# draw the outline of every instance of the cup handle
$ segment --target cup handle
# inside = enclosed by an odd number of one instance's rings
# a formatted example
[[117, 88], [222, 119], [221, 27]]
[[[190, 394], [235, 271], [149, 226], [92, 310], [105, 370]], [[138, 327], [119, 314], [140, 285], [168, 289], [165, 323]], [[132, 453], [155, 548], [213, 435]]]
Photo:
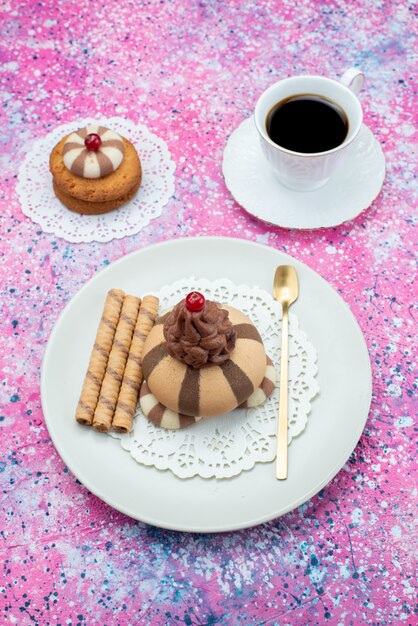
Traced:
[[340, 80], [343, 85], [348, 87], [357, 97], [362, 87], [364, 80], [364, 74], [356, 68], [352, 67], [345, 71]]

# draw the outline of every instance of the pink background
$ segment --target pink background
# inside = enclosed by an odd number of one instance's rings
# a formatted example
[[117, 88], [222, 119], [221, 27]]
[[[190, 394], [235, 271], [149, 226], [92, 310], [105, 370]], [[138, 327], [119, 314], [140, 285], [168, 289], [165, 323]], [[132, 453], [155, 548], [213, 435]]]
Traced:
[[[417, 257], [414, 112], [412, 79], [417, 60], [412, 5], [405, 2], [321, 2], [189, 1], [169, 2], [27, 1], [10, 0], [1, 5], [1, 189], [2, 387], [0, 482], [2, 490], [0, 524], [2, 624], [196, 624], [416, 624], [416, 473], [414, 463], [416, 396], [415, 344], [417, 311], [414, 284]], [[282, 518], [247, 531], [212, 536], [177, 534], [133, 521], [108, 507], [85, 489], [64, 466], [47, 434], [40, 403], [40, 366], [46, 343], [62, 308], [87, 280], [114, 259], [155, 242], [197, 234], [232, 236], [259, 242], [287, 252], [312, 267], [334, 286], [350, 306], [365, 335], [373, 369], [373, 401], [365, 432], [347, 464], [326, 488], [300, 508]], [[381, 141], [387, 161], [387, 176], [382, 192], [371, 208], [352, 222], [324, 231], [298, 232], [267, 226], [248, 216], [226, 191], [221, 171], [222, 154], [228, 135], [251, 113], [259, 93], [276, 79], [297, 73], [318, 73], [337, 78], [349, 66], [359, 66], [368, 77], [362, 96], [366, 123]], [[15, 190], [18, 169], [30, 144], [60, 123], [96, 114], [125, 117], [144, 124], [166, 140], [177, 166], [175, 194], [159, 218], [137, 235], [105, 244], [70, 244], [43, 231], [22, 214]]]

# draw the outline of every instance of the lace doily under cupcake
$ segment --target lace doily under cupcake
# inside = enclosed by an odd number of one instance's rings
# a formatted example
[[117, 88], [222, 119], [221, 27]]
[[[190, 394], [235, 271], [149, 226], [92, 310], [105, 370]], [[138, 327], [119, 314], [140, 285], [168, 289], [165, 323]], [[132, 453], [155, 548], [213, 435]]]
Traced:
[[[174, 174], [175, 166], [165, 141], [151, 132], [143, 125], [118, 117], [96, 119], [90, 118], [78, 120], [55, 127], [49, 134], [33, 143], [20, 168], [16, 188], [23, 213], [44, 230], [70, 242], [105, 242], [138, 233], [154, 219], [160, 216], [165, 206], [174, 192]], [[128, 203], [113, 211], [100, 215], [83, 215], [67, 209], [57, 198], [53, 190], [52, 177], [49, 170], [49, 157], [54, 147], [64, 136], [90, 124], [99, 124], [113, 130], [129, 139], [135, 147], [141, 160], [142, 170], [141, 186], [136, 194]]]
[[[197, 475], [206, 478], [230, 478], [252, 468], [256, 463], [273, 461], [276, 454], [276, 431], [279, 391], [277, 382], [276, 388], [264, 404], [250, 409], [236, 409], [225, 415], [204, 419], [182, 430], [166, 430], [155, 425], [142, 414], [138, 404], [132, 432], [125, 435], [113, 432], [108, 433], [113, 437], [120, 440], [120, 445], [139, 463], [162, 470], [169, 470], [181, 478], [189, 478]], [[273, 362], [277, 373], [280, 368], [280, 347], [281, 307], [270, 294], [258, 288], [234, 284], [226, 278], [211, 281], [191, 277], [165, 286], [156, 294], [160, 301], [160, 311], [170, 308], [192, 290], [200, 291], [212, 300], [222, 303], [231, 304], [247, 315], [254, 323], [261, 335], [267, 352]], [[316, 351], [299, 325], [297, 315], [289, 314], [289, 445], [293, 438], [301, 434], [307, 424], [312, 399], [318, 394]]]

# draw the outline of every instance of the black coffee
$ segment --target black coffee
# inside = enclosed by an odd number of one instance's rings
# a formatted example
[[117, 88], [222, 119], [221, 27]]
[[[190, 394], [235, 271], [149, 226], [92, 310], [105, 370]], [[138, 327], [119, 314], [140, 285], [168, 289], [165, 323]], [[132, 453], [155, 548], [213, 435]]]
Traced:
[[348, 120], [343, 110], [335, 103], [322, 97], [311, 94], [300, 94], [284, 99], [272, 107], [266, 118], [266, 131], [273, 142], [282, 147], [292, 151], [304, 153], [312, 153], [328, 151], [342, 144], [348, 133]]

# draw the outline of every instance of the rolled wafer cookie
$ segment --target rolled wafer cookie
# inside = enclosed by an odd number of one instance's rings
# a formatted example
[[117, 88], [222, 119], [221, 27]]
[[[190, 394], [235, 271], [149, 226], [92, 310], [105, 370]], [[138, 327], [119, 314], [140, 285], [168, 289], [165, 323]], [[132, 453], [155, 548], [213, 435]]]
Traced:
[[125, 294], [122, 290], [112, 289], [108, 292], [105, 302], [101, 319], [97, 331], [86, 375], [83, 384], [75, 416], [76, 421], [81, 424], [87, 425], [91, 425], [99, 396], [101, 387], [120, 314]]
[[142, 370], [141, 361], [144, 343], [150, 331], [154, 324], [158, 310], [159, 300], [154, 296], [149, 295], [144, 297], [140, 307], [129, 353], [127, 360], [115, 413], [113, 419], [112, 426], [115, 431], [123, 433], [130, 432], [132, 428], [133, 418], [137, 404], [139, 392], [142, 381]]
[[120, 316], [109, 357], [100, 393], [93, 420], [93, 428], [98, 431], [104, 432], [108, 432], [111, 426], [128, 355], [137, 318], [140, 304], [140, 299], [133, 296], [127, 295], [124, 299]]

